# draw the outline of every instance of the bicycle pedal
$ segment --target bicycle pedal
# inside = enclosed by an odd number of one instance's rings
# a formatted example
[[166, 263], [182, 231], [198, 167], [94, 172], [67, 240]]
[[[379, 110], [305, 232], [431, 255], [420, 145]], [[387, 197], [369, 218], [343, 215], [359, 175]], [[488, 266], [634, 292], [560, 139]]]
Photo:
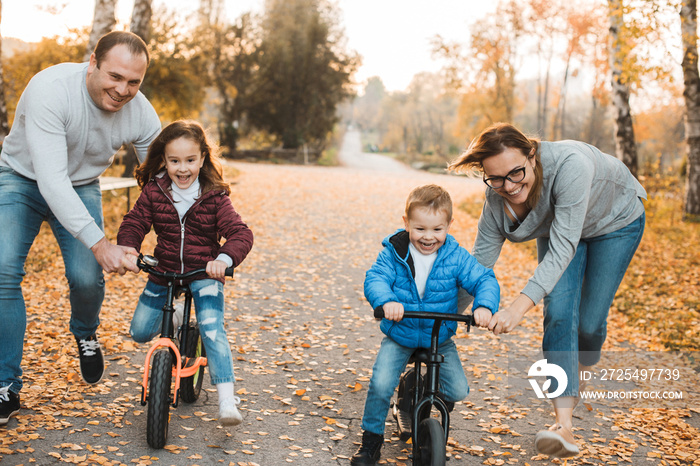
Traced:
[[399, 438], [404, 442], [411, 438], [412, 434], [412, 427], [411, 429], [412, 421], [411, 416], [408, 412], [398, 409], [396, 414], [396, 418], [399, 432]]

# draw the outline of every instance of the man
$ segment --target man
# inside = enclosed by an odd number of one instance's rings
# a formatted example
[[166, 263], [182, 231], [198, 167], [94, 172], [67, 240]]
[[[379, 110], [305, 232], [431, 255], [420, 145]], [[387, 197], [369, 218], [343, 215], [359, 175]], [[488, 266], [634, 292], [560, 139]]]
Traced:
[[62, 251], [70, 292], [71, 315], [70, 330], [77, 342], [81, 374], [86, 383], [94, 384], [100, 381], [104, 372], [104, 360], [96, 334], [104, 292], [103, 272], [125, 274], [127, 261], [121, 261], [126, 254], [136, 254], [135, 250], [114, 245], [104, 236], [101, 194], [98, 178], [110, 165], [117, 150], [125, 143], [133, 143], [141, 160], [145, 158], [148, 146], [160, 131], [160, 121], [153, 107], [139, 90], [149, 64], [149, 54], [145, 43], [137, 35], [127, 32], [110, 32], [100, 39], [88, 63], [65, 63], [47, 68], [33, 77], [19, 100], [11, 132], [5, 139], [0, 157], [0, 279], [0, 319], [3, 329], [0, 341], [0, 426], [20, 411], [21, 363], [26, 322], [26, 309], [21, 288], [26, 257], [43, 221], [49, 223]]

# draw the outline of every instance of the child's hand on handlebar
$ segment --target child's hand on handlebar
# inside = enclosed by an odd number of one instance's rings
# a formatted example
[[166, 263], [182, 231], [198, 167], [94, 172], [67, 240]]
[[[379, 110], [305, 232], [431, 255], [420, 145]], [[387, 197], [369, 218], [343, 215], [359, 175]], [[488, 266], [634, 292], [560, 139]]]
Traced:
[[383, 305], [384, 313], [384, 318], [395, 321], [401, 321], [403, 317], [404, 313], [404, 308], [402, 304], [397, 302], [388, 302]]
[[482, 307], [473, 310], [473, 315], [476, 326], [484, 328], [487, 327], [491, 319], [492, 315], [491, 311], [489, 309]]
[[215, 260], [207, 263], [206, 268], [207, 275], [211, 278], [216, 279], [225, 279], [225, 272], [228, 265], [224, 262], [219, 260]]

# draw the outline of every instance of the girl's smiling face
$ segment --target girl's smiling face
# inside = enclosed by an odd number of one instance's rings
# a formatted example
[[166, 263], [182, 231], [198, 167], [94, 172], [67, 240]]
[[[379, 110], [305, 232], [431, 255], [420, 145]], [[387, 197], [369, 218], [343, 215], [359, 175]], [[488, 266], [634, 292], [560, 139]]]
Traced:
[[174, 184], [179, 188], [184, 190], [190, 187], [198, 177], [200, 170], [204, 163], [204, 158], [198, 144], [191, 139], [181, 137], [171, 141], [166, 144], [164, 154], [165, 165], [168, 175]]

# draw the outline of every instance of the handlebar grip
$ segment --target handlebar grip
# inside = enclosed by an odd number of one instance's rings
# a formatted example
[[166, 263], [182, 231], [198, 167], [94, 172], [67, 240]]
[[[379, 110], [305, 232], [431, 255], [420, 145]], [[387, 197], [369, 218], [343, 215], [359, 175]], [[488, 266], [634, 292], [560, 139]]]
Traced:
[[374, 316], [376, 319], [380, 319], [384, 318], [384, 311], [383, 306], [379, 306], [375, 308], [374, 309]]
[[225, 276], [229, 277], [233, 277], [234, 275], [234, 267], [227, 267], [225, 271]]

